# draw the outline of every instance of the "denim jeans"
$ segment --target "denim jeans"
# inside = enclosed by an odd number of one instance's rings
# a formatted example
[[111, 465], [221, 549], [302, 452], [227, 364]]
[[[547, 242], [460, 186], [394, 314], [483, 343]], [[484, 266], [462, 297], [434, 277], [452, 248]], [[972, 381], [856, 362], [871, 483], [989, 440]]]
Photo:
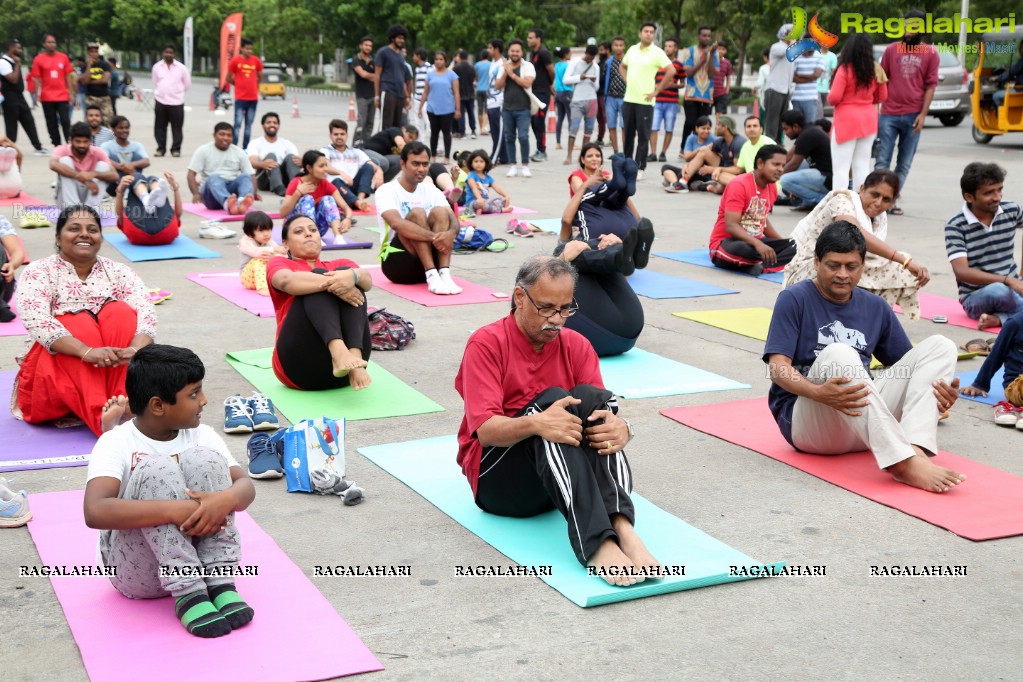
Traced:
[[920, 137], [919, 133], [913, 133], [913, 124], [918, 114], [905, 114], [903, 115], [880, 115], [878, 127], [879, 146], [874, 169], [890, 169], [893, 154], [898, 137], [898, 153], [895, 171], [900, 183], [900, 193], [904, 190], [906, 181]]
[[236, 100], [234, 102], [234, 119], [233, 144], [238, 145], [241, 134], [241, 126], [243, 122], [245, 127], [243, 141], [240, 146], [244, 149], [248, 146], [250, 139], [251, 131], [255, 116], [258, 100]]
[[801, 169], [783, 174], [781, 178], [781, 185], [784, 192], [793, 195], [796, 199], [795, 206], [814, 205], [820, 202], [829, 191], [825, 185], [825, 179], [822, 173], [814, 168], [801, 168]]
[[817, 114], [820, 103], [818, 97], [811, 100], [791, 100], [791, 109], [803, 112], [805, 121], [804, 127], [812, 124], [818, 119]]
[[226, 203], [229, 196], [234, 193], [238, 198], [253, 194], [253, 187], [250, 175], [243, 174], [232, 180], [228, 181], [217, 175], [211, 175], [206, 178], [200, 189], [203, 204], [208, 208], [213, 210], [226, 209]]
[[515, 111], [502, 110], [502, 115], [504, 134], [504, 144], [507, 157], [505, 161], [513, 165], [516, 163], [515, 141], [517, 136], [521, 153], [522, 164], [528, 164], [529, 158], [529, 135], [531, 115], [529, 109]]
[[1003, 283], [993, 283], [985, 286], [968, 295], [962, 302], [963, 309], [971, 319], [979, 319], [982, 314], [986, 313], [996, 315], [1004, 325], [1006, 320], [1016, 314], [1023, 312], [1023, 297]]

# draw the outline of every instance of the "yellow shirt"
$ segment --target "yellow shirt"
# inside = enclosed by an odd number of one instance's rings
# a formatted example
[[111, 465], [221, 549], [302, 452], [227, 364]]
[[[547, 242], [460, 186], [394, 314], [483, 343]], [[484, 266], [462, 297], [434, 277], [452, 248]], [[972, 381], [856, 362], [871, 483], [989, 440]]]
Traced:
[[646, 100], [645, 96], [653, 92], [656, 87], [656, 74], [659, 69], [668, 65], [672, 62], [662, 49], [652, 44], [644, 50], [639, 43], [630, 47], [624, 57], [622, 62], [627, 68], [626, 92], [624, 98], [624, 102], [653, 106], [653, 100]]

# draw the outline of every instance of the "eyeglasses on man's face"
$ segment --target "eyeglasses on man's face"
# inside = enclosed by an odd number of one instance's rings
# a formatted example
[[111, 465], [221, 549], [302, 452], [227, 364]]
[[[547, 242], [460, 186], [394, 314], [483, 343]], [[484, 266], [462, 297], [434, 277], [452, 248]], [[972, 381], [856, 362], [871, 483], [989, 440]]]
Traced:
[[574, 298], [573, 299], [571, 305], [565, 308], [541, 307], [532, 299], [528, 291], [523, 286], [523, 291], [527, 298], [537, 311], [539, 316], [546, 319], [552, 318], [556, 314], [560, 315], [563, 319], [570, 317], [578, 312], [579, 307]]

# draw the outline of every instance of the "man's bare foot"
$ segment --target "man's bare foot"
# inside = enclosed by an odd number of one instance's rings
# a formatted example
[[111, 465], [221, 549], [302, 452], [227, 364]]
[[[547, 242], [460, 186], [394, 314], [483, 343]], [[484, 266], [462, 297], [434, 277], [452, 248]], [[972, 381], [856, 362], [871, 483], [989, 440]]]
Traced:
[[254, 197], [250, 194], [246, 194], [241, 200], [238, 205], [238, 214], [244, 214], [248, 212], [254, 202]]
[[129, 409], [128, 400], [125, 395], [118, 395], [110, 398], [101, 408], [101, 431], [105, 433], [120, 424], [125, 416], [130, 416], [131, 414]]
[[355, 357], [347, 353], [340, 356], [332, 358], [333, 371], [333, 375], [339, 378], [348, 376], [352, 369], [364, 368], [368, 365], [367, 361]]
[[896, 481], [931, 492], [942, 493], [965, 481], [966, 476], [932, 463], [920, 448], [913, 446], [916, 452], [914, 456], [886, 468]]
[[367, 370], [363, 368], [353, 368], [349, 374], [350, 384], [354, 390], [358, 391], [367, 388], [371, 383], [371, 378]]
[[236, 194], [232, 194], [227, 197], [227, 199], [225, 203], [225, 207], [228, 213], [234, 215], [239, 214], [238, 207], [238, 198]]
[[648, 550], [642, 540], [635, 531], [631, 524], [623, 519], [623, 523], [614, 523], [615, 528], [619, 535], [619, 544], [622, 551], [632, 560], [640, 574], [653, 579], [661, 577], [660, 575], [662, 566]]
[[995, 327], [999, 327], [1003, 324], [998, 316], [986, 313], [984, 313], [979, 317], [977, 329], [981, 330]]
[[635, 571], [635, 565], [632, 561], [613, 540], [609, 538], [603, 541], [587, 564], [597, 572], [595, 574], [604, 579], [608, 584], [616, 586], [630, 586], [643, 581], [644, 577], [631, 574]]

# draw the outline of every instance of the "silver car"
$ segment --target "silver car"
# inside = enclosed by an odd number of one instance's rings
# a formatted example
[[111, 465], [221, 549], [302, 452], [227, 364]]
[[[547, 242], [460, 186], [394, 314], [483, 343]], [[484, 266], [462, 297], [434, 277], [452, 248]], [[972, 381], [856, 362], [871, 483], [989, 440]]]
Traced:
[[[946, 51], [938, 51], [939, 59], [939, 70], [938, 81], [928, 114], [939, 119], [944, 126], [954, 127], [959, 125], [970, 111], [971, 106], [968, 91], [968, 73], [953, 53]], [[873, 45], [875, 60], [879, 61], [888, 45]]]

